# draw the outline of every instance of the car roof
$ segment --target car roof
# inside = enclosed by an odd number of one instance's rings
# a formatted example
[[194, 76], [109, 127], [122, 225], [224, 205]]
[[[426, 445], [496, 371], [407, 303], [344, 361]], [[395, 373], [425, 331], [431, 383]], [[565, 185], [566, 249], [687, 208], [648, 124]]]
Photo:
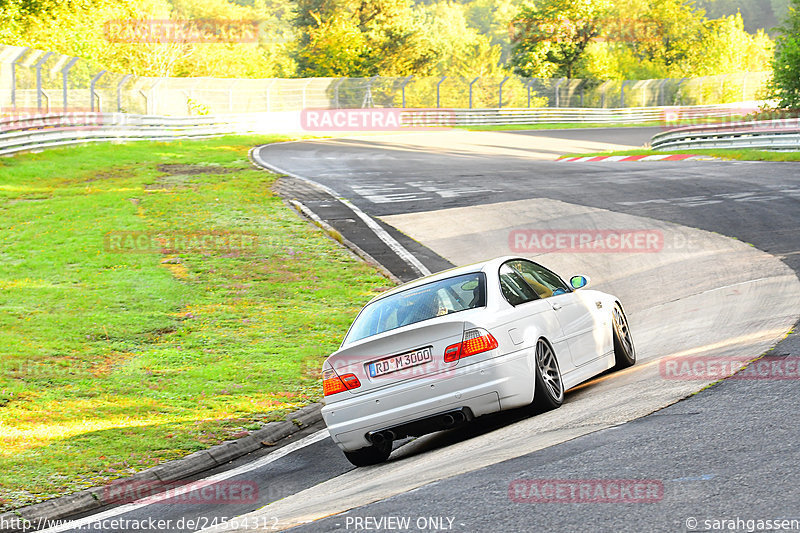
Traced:
[[452, 268], [426, 276], [417, 279], [400, 285], [375, 297], [369, 301], [367, 305], [379, 300], [400, 292], [419, 286], [433, 282], [470, 273], [492, 270], [492, 268], [497, 268], [506, 261], [521, 258], [514, 256], [504, 256], [471, 264]]

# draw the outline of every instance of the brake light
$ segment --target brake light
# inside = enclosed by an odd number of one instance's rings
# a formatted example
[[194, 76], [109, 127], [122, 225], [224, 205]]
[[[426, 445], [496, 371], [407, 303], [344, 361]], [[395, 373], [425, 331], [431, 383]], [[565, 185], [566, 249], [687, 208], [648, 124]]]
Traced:
[[352, 374], [347, 374], [341, 377], [341, 379], [347, 389], [350, 390], [357, 388], [361, 386], [361, 384], [356, 375], [351, 373]]
[[444, 355], [444, 361], [450, 363], [448, 362], [453, 362], [458, 360], [460, 356], [461, 346], [461, 342], [450, 346], [446, 348]]
[[484, 330], [474, 329], [465, 332], [462, 344], [461, 357], [465, 357], [492, 350], [498, 347], [498, 343], [492, 335]]
[[325, 369], [323, 372], [323, 386], [324, 396], [335, 394], [347, 390], [344, 384], [333, 369]]
[[467, 357], [495, 349], [498, 347], [498, 343], [494, 337], [488, 332], [482, 329], [475, 328], [465, 332], [461, 343], [455, 344], [447, 347], [444, 354], [444, 361], [449, 363]]
[[359, 379], [352, 373], [344, 375], [340, 377], [336, 374], [334, 370], [330, 368], [323, 369], [323, 388], [324, 396], [335, 394], [349, 390], [355, 389], [361, 386]]

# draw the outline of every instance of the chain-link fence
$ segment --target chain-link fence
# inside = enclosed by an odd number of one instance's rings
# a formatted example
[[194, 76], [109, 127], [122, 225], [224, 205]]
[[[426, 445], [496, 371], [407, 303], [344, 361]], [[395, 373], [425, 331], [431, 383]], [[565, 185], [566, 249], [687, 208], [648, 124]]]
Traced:
[[89, 61], [38, 50], [0, 45], [0, 113], [15, 110], [51, 112], [81, 110], [175, 116], [300, 110], [310, 108], [355, 108], [378, 107], [439, 108], [613, 108], [677, 105], [702, 105], [759, 100], [764, 98], [764, 88], [770, 72], [754, 72], [694, 78], [615, 81], [598, 80], [473, 77], [462, 76], [389, 78], [224, 79], [218, 78], [155, 78], [108, 72], [93, 66]]

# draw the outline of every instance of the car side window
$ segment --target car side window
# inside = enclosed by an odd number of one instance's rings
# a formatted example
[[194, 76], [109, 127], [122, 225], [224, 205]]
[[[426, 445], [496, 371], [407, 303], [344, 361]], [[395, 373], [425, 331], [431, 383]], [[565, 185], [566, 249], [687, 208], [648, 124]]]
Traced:
[[533, 262], [522, 260], [517, 260], [506, 263], [519, 274], [537, 294], [541, 298], [545, 298], [571, 292], [566, 284], [558, 275], [544, 267]]
[[499, 273], [501, 291], [506, 300], [512, 305], [517, 305], [540, 298], [538, 294], [529, 286], [518, 272], [506, 263], [501, 266]]

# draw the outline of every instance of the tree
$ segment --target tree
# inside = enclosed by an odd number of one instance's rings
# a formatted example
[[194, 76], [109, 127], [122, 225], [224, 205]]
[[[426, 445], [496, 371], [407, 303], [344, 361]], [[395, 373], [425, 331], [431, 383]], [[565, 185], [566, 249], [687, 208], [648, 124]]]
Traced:
[[295, 55], [300, 76], [337, 76], [366, 77], [380, 74], [402, 76], [412, 74], [428, 60], [416, 45], [419, 33], [416, 29], [416, 21], [410, 0], [298, 0], [294, 24], [299, 36]]
[[635, 0], [616, 5], [620, 12], [622, 24], [608, 29], [609, 40], [630, 48], [637, 60], [664, 66], [666, 72], [684, 63], [690, 63], [694, 54], [702, 54], [704, 50], [705, 24], [706, 20], [704, 11], [695, 9], [692, 3], [685, 0], [659, 0], [643, 2]]
[[600, 37], [588, 46], [581, 68], [585, 76], [603, 79], [640, 79], [692, 77], [766, 70], [772, 55], [772, 42], [764, 32], [749, 34], [744, 30], [742, 17], [738, 14], [711, 20], [706, 18], [704, 12], [685, 0], [617, 0]]
[[602, 26], [608, 11], [608, 5], [605, 0], [541, 0], [537, 3], [523, 6], [512, 24], [512, 38], [513, 46], [511, 63], [516, 73], [523, 76], [544, 77], [560, 75], [572, 78], [578, 63], [583, 57], [589, 44], [601, 34]]
[[778, 100], [777, 106], [783, 109], [800, 110], [800, 0], [791, 0], [786, 18], [780, 29], [780, 35], [777, 40], [777, 48], [775, 57], [772, 64], [773, 70], [773, 76], [770, 86], [771, 98]]

